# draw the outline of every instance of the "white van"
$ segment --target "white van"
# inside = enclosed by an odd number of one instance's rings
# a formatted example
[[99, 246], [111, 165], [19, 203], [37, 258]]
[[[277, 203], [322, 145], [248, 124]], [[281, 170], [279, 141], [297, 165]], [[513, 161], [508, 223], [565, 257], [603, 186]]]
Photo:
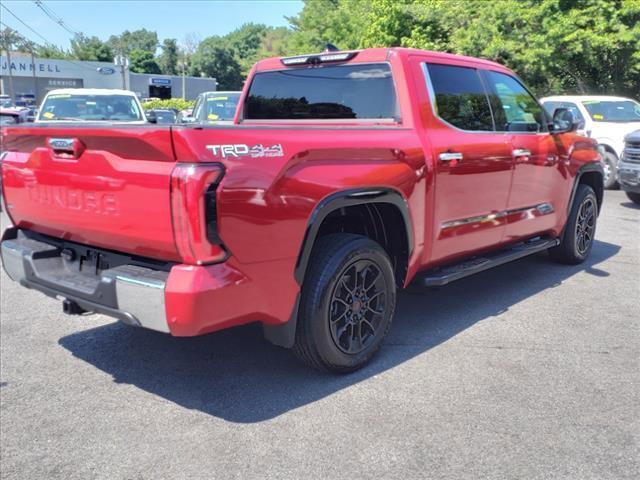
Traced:
[[617, 165], [624, 149], [624, 139], [627, 134], [640, 128], [640, 103], [632, 99], [612, 96], [550, 96], [540, 100], [546, 111], [552, 116], [556, 108], [568, 108], [581, 123], [578, 133], [596, 139], [605, 151], [604, 159], [605, 163], [605, 188], [613, 188], [617, 186]]

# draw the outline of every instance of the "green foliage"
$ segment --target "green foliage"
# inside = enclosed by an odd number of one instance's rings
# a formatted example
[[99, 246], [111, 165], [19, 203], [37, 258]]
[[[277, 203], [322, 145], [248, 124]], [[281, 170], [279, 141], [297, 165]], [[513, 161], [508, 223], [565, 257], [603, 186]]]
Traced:
[[268, 29], [265, 25], [259, 24], [248, 23], [229, 33], [221, 39], [225, 47], [231, 50], [239, 65], [243, 74], [246, 75], [256, 60], [255, 55], [261, 44], [262, 40]]
[[114, 56], [111, 48], [105, 43], [95, 36], [89, 37], [80, 34], [71, 40], [71, 54], [74, 59], [85, 61], [99, 61], [108, 62], [113, 61]]
[[107, 42], [106, 42], [115, 53], [129, 56], [135, 50], [145, 51], [154, 55], [158, 44], [158, 37], [156, 31], [149, 31], [143, 28], [138, 30], [132, 31], [126, 30], [119, 35], [112, 35]]
[[301, 54], [322, 51], [327, 43], [332, 43], [344, 50], [358, 48], [369, 22], [371, 3], [367, 0], [306, 0], [304, 8], [298, 16], [288, 18], [293, 30], [290, 41], [289, 54]]
[[174, 75], [178, 73], [178, 65], [179, 51], [176, 39], [164, 39], [162, 46], [162, 54], [158, 57], [157, 62], [163, 74]]
[[241, 73], [241, 67], [234, 55], [233, 50], [227, 47], [226, 41], [223, 37], [213, 36], [205, 39], [200, 43], [195, 53], [192, 55], [189, 70], [190, 75], [215, 77], [219, 85], [219, 89], [241, 89], [243, 84], [244, 79]]
[[260, 59], [287, 55], [291, 52], [290, 41], [292, 35], [291, 30], [285, 27], [279, 27], [277, 28], [271, 28], [266, 31], [262, 39], [258, 48], [254, 54], [252, 60], [254, 62]]
[[36, 45], [35, 50], [35, 55], [37, 58], [56, 59], [68, 59], [72, 57], [70, 53], [56, 46], [51, 44], [45, 45]]
[[181, 111], [193, 107], [195, 102], [194, 101], [184, 100], [180, 98], [171, 98], [173, 99], [159, 100], [159, 99], [146, 102], [142, 104], [144, 110], [159, 109], [175, 109]]
[[142, 73], [157, 74], [161, 73], [160, 68], [156, 62], [153, 54], [147, 51], [139, 50], [134, 50], [129, 54], [130, 62], [130, 71], [136, 73]]
[[426, 0], [372, 0], [368, 25], [360, 46], [402, 46], [443, 51], [485, 58], [499, 62], [515, 70], [540, 95], [551, 93], [604, 93], [640, 96], [640, 0]]

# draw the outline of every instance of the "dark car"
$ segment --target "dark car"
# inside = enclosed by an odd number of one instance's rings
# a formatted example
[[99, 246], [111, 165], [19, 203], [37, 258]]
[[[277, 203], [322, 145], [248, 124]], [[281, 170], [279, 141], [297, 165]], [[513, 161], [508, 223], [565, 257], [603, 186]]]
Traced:
[[176, 122], [178, 116], [178, 112], [173, 109], [154, 109], [147, 112], [147, 118], [155, 116], [155, 123], [162, 124], [172, 124]]
[[635, 203], [640, 205], [640, 130], [636, 130], [625, 137], [625, 144], [621, 159], [618, 165], [618, 173], [620, 186], [625, 192], [629, 199]]

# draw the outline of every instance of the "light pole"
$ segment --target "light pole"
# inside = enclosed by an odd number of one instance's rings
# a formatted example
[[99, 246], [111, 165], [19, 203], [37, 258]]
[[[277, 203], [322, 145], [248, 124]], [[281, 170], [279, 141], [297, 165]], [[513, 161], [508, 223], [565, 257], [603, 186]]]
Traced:
[[117, 55], [114, 59], [114, 65], [120, 67], [121, 74], [122, 78], [122, 87], [125, 91], [127, 88], [127, 86], [125, 70], [129, 68], [129, 59], [123, 55]]

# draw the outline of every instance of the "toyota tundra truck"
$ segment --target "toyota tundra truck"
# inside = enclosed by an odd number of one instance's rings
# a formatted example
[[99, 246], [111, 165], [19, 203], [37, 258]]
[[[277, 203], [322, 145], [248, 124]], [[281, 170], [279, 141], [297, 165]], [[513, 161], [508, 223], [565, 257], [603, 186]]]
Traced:
[[2, 192], [12, 227], [4, 232], [1, 245], [3, 267], [12, 280], [60, 300], [67, 314], [94, 312], [109, 315], [129, 324], [179, 336], [195, 336], [251, 322], [262, 322], [266, 339], [289, 349], [310, 366], [330, 372], [349, 372], [364, 366], [379, 348], [392, 322], [398, 290], [410, 284], [427, 287], [438, 286], [547, 249], [552, 259], [569, 264], [581, 263], [590, 253], [603, 196], [603, 169], [595, 141], [576, 134], [578, 123], [569, 109], [556, 109], [552, 119], [514, 73], [497, 63], [463, 56], [400, 48], [382, 48], [357, 51], [336, 51], [259, 61], [251, 70], [232, 125], [110, 125], [82, 122], [3, 127]]

